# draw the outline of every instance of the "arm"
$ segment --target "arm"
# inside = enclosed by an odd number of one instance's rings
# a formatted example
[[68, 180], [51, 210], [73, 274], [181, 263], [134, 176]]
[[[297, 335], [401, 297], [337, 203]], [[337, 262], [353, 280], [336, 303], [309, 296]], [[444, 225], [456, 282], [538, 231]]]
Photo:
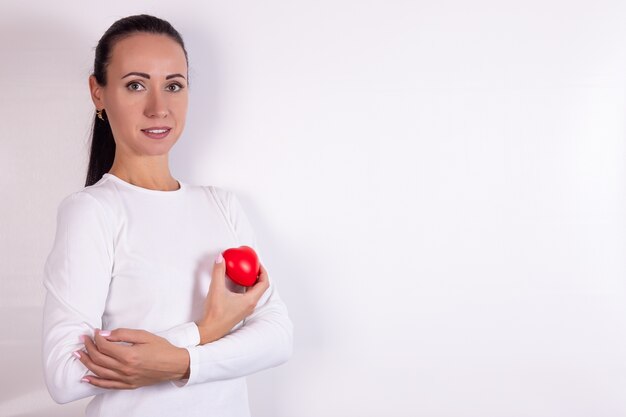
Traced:
[[183, 323], [169, 329], [153, 333], [164, 338], [175, 346], [184, 348], [185, 347], [196, 346], [199, 342], [199, 330], [197, 324], [192, 321]]
[[[112, 224], [99, 202], [86, 192], [82, 191], [67, 196], [59, 205], [57, 213], [57, 226], [54, 242], [45, 264], [43, 284], [46, 290], [43, 314], [42, 345], [41, 355], [46, 386], [53, 400], [61, 404], [110, 391], [109, 389], [97, 387], [79, 380], [86, 375], [94, 375], [71, 353], [86, 346], [78, 338], [84, 334], [94, 337], [94, 329], [103, 327], [101, 319], [108, 295], [113, 263], [114, 237]], [[177, 347], [185, 347], [192, 343], [198, 330], [194, 323], [185, 323], [156, 334], [164, 338]]]
[[[279, 294], [275, 284], [270, 277], [270, 285], [257, 304], [253, 313], [244, 320], [243, 325], [220, 339], [204, 345], [186, 347], [190, 356], [190, 374], [188, 379], [170, 381], [179, 387], [218, 380], [235, 378], [247, 375], [282, 364], [293, 355], [293, 325], [288, 315], [288, 311]], [[208, 191], [212, 193], [218, 202], [239, 244], [253, 247], [262, 262], [262, 255], [258, 248], [255, 234], [236, 196], [231, 192], [210, 186]], [[202, 329], [198, 329], [197, 342], [200, 343]]]
[[61, 201], [57, 213], [57, 225], [54, 243], [45, 263], [43, 284], [47, 290], [45, 300], [43, 315], [42, 356], [45, 381], [50, 395], [56, 402], [61, 404], [102, 393], [108, 390], [83, 383], [79, 380], [89, 372], [72, 353], [84, 346], [79, 339], [80, 334], [93, 334], [95, 328], [101, 327], [101, 317], [105, 306], [111, 274], [113, 255], [113, 240], [111, 227], [102, 207], [92, 196], [85, 192], [78, 192], [70, 195]]

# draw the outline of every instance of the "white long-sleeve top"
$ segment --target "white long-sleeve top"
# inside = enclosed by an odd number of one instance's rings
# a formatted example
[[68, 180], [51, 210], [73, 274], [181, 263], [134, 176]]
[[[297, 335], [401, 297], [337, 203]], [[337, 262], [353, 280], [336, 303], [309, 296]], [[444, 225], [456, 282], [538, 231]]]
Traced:
[[[205, 299], [210, 285], [212, 266], [217, 254], [228, 248], [246, 245], [255, 248], [261, 262], [263, 258], [250, 223], [234, 193], [221, 187], [192, 185], [179, 180], [180, 188], [174, 191], [149, 190], [129, 183], [106, 172], [98, 182], [66, 196], [58, 206], [55, 240], [45, 263], [43, 281], [46, 291], [43, 319], [42, 356], [45, 381], [50, 394], [57, 403], [66, 403], [94, 395], [86, 409], [86, 417], [181, 416], [187, 417], [200, 416], [241, 417], [250, 415], [245, 376], [284, 363], [291, 357], [293, 348], [293, 326], [273, 280], [257, 304], [255, 311], [219, 340], [201, 346], [199, 331], [194, 321], [202, 317]], [[188, 351], [190, 359], [190, 379], [164, 382], [131, 390], [105, 389], [79, 380], [87, 375], [95, 375], [71, 353], [86, 346], [78, 339], [83, 333], [93, 338], [95, 328], [110, 330], [118, 328], [143, 329], [164, 337], [171, 343]], [[226, 279], [232, 290], [242, 292], [243, 288]]]

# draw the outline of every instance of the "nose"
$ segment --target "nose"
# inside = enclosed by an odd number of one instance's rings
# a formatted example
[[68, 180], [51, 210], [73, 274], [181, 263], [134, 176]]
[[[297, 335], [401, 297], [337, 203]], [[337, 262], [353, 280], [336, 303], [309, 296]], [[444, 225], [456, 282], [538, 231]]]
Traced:
[[167, 116], [168, 112], [167, 101], [161, 92], [153, 90], [154, 91], [149, 92], [144, 114], [148, 117], [152, 118], [153, 117], [163, 118]]

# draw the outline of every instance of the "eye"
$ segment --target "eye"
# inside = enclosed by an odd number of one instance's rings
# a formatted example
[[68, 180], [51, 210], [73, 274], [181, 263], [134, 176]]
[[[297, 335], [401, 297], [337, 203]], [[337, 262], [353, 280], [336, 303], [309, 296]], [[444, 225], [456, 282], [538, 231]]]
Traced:
[[[183, 89], [184, 87], [178, 83], [173, 83], [168, 86], [168, 90], [169, 88], [171, 92], [177, 92]], [[171, 89], [171, 87], [178, 87], [175, 89]]]
[[135, 85], [138, 86], [143, 87], [140, 83], [136, 82], [131, 82], [126, 85], [126, 87], [133, 91], [141, 91], [137, 88], [133, 88], [131, 87]]

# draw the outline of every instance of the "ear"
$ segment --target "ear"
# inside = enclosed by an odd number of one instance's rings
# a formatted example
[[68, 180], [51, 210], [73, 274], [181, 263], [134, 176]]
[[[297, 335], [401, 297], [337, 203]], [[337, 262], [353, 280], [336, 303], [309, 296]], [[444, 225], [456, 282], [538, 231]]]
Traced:
[[101, 109], [105, 107], [103, 97], [103, 87], [99, 85], [94, 75], [89, 75], [89, 86], [91, 94], [91, 98], [94, 104], [97, 109]]

